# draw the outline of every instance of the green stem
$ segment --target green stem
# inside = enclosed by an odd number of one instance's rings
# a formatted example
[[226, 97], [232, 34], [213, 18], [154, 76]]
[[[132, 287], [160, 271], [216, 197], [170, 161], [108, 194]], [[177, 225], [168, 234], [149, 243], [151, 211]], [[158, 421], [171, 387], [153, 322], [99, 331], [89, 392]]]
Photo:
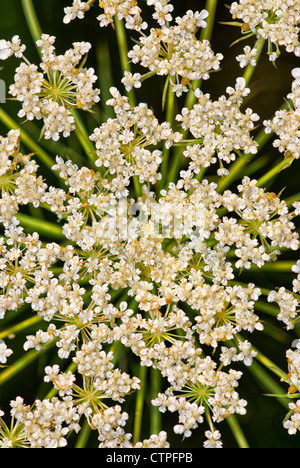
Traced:
[[[150, 428], [151, 434], [158, 434], [161, 430], [161, 413], [157, 407], [155, 407], [151, 406], [150, 424]], [[161, 390], [161, 374], [159, 370], [151, 368], [151, 393], [152, 399], [158, 398], [157, 397]]]
[[11, 335], [14, 335], [27, 329], [38, 324], [38, 323], [42, 322], [42, 318], [38, 316], [33, 316], [35, 317], [32, 317], [5, 330], [0, 333], [0, 340], [6, 338]]
[[0, 375], [0, 387], [5, 384], [10, 380], [17, 375], [38, 358], [47, 351], [55, 345], [56, 341], [52, 339], [52, 342], [43, 347], [40, 351], [32, 350], [26, 353], [12, 365], [3, 371]]
[[266, 302], [261, 301], [257, 301], [255, 304], [255, 310], [263, 313], [272, 317], [278, 318], [277, 317], [279, 313], [278, 307], [273, 305]]
[[94, 164], [96, 159], [96, 150], [93, 144], [89, 138], [89, 136], [85, 126], [80, 116], [76, 109], [71, 109], [72, 114], [75, 120], [76, 126], [75, 132], [81, 145], [88, 157], [91, 163]]
[[[256, 360], [258, 361], [265, 367], [270, 371], [276, 375], [276, 376], [286, 380], [288, 375], [268, 358], [252, 345], [252, 349], [257, 353]], [[243, 341], [242, 337], [238, 334], [237, 333], [236, 337], [239, 341]]]
[[227, 422], [232, 432], [239, 447], [239, 448], [244, 449], [249, 449], [250, 447], [240, 426], [237, 418], [236, 415], [231, 415], [227, 420]]
[[50, 222], [36, 218], [20, 213], [18, 213], [17, 216], [22, 225], [33, 232], [37, 232], [40, 234], [48, 236], [55, 239], [60, 239], [60, 240], [64, 238], [61, 227]]
[[[121, 20], [119, 20], [116, 15], [114, 21], [119, 51], [122, 69], [123, 75], [126, 71], [131, 72], [131, 65], [128, 56], [128, 48], [126, 32], [123, 20]], [[136, 196], [138, 199], [142, 194], [142, 186], [139, 181], [139, 177], [134, 175], [133, 180]], [[134, 108], [136, 104], [134, 91], [132, 90], [126, 93], [128, 97], [130, 105]]]
[[0, 108], [0, 121], [9, 129], [20, 130], [20, 138], [23, 143], [37, 156], [44, 165], [50, 169], [55, 165], [55, 161], [49, 156], [47, 152], [43, 149], [23, 130], [19, 126], [4, 110]]
[[[124, 22], [116, 17], [114, 21], [117, 39], [120, 57], [123, 74], [127, 71], [127, 72], [131, 72], [131, 65], [128, 56], [128, 48], [126, 32]], [[134, 108], [136, 104], [135, 101], [135, 96], [133, 90], [127, 93], [129, 100], [130, 105]]]
[[251, 266], [251, 271], [255, 272], [260, 271], [274, 273], [291, 273], [292, 266], [295, 265], [295, 261], [278, 261], [270, 264], [266, 263], [263, 267], [260, 268], [255, 265]]
[[219, 193], [223, 193], [228, 187], [230, 187], [233, 182], [238, 179], [245, 166], [248, 164], [248, 161], [243, 158], [238, 158], [232, 166], [231, 166], [229, 174], [225, 177], [219, 180], [218, 189]]
[[[42, 31], [38, 20], [32, 0], [21, 0], [22, 5], [28, 28], [35, 43], [39, 40], [40, 40], [42, 35]], [[40, 55], [40, 50], [38, 50], [38, 51]]]
[[[256, 69], [257, 65], [253, 66], [254, 65], [249, 64], [244, 74], [244, 77], [246, 81], [246, 85], [248, 86], [253, 76]], [[255, 45], [256, 50], [257, 49], [256, 61], [258, 64], [258, 62], [260, 58], [266, 42], [265, 39], [264, 39], [260, 37]]]
[[209, 12], [209, 15], [207, 19], [207, 27], [203, 29], [202, 28], [201, 37], [201, 41], [202, 41], [206, 40], [211, 41], [214, 26], [215, 22], [215, 18], [218, 4], [218, 0], [207, 0], [205, 9]]
[[141, 438], [141, 433], [143, 414], [144, 407], [145, 401], [146, 383], [147, 377], [147, 366], [141, 366], [140, 369], [140, 389], [137, 393], [136, 407], [135, 412], [134, 428], [133, 445], [137, 444]]
[[[108, 41], [104, 41], [97, 45], [97, 59], [99, 82], [99, 86], [101, 90], [101, 101], [105, 104], [110, 98], [111, 100], [110, 88], [114, 86], [113, 74], [112, 70], [110, 54], [109, 48]], [[112, 107], [104, 105], [101, 110], [103, 115], [103, 121], [110, 118], [114, 119], [115, 115]]]
[[174, 152], [172, 160], [172, 164], [169, 171], [167, 181], [167, 186], [171, 182], [177, 183], [176, 182], [178, 178], [178, 174], [180, 170], [180, 166], [182, 165], [183, 161], [182, 149], [179, 146]]
[[[168, 95], [167, 99], [166, 120], [166, 121], [170, 123], [172, 125], [174, 120], [175, 108], [175, 94], [172, 90], [172, 86], [170, 82], [169, 83]], [[163, 153], [163, 160], [162, 164], [161, 169], [162, 178], [160, 182], [160, 189], [166, 188], [165, 185], [168, 175], [168, 169], [170, 153], [170, 148], [166, 148], [166, 146], [164, 146]]]
[[286, 159], [277, 164], [268, 172], [258, 180], [257, 186], [259, 187], [263, 187], [274, 178], [277, 177], [280, 171], [288, 167], [293, 163], [294, 159], [293, 157]]
[[85, 419], [84, 423], [80, 431], [79, 436], [76, 443], [75, 448], [77, 449], [81, 449], [86, 448], [91, 432], [91, 428], [87, 420]]
[[275, 364], [268, 358], [259, 351], [254, 347], [253, 348], [257, 353], [257, 358], [256, 356], [257, 361], [258, 361], [270, 371], [276, 375], [278, 377], [285, 379], [287, 379], [287, 374]]

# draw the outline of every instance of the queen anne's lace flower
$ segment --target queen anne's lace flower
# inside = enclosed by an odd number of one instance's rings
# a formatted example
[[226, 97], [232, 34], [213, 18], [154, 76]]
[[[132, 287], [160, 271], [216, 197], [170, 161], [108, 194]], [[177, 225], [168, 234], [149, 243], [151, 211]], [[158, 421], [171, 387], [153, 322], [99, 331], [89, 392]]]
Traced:
[[[25, 59], [16, 71], [14, 84], [9, 89], [10, 94], [22, 103], [22, 108], [18, 115], [22, 118], [25, 117], [29, 120], [44, 120], [43, 134], [45, 138], [57, 141], [61, 135], [68, 137], [75, 128], [75, 121], [71, 111], [73, 107], [89, 111], [94, 104], [99, 102], [99, 90], [94, 88], [94, 84], [97, 79], [92, 68], [83, 68], [80, 63], [91, 48], [90, 43], [73, 43], [73, 49], [68, 50], [64, 55], [56, 55], [54, 46], [55, 38], [44, 34], [37, 44], [41, 48], [42, 60], [40, 67], [42, 72], [38, 71], [38, 66], [31, 64]], [[13, 38], [8, 50], [12, 53], [7, 53], [4, 58], [8, 58], [13, 52], [17, 57], [22, 58], [24, 49], [19, 43], [19, 39]]]
[[[0, 239], [0, 319], [9, 319], [12, 311], [29, 308], [33, 316], [15, 327], [26, 327], [24, 349], [31, 357], [52, 346], [58, 357], [45, 364], [44, 382], [52, 387], [51, 396], [26, 404], [20, 395], [10, 402], [11, 424], [6, 425], [4, 412], [0, 411], [0, 447], [61, 448], [67, 446], [70, 435], [87, 423], [101, 448], [169, 448], [168, 434], [163, 431], [140, 438], [130, 433], [131, 394], [143, 395], [145, 380], [134, 375], [137, 368], [152, 369], [163, 378], [163, 387], [148, 399], [162, 413], [171, 413], [174, 417], [173, 432], [180, 438], [188, 438], [202, 425], [205, 436], [204, 448], [222, 448], [221, 434], [215, 427], [233, 415], [245, 416], [248, 402], [241, 396], [240, 384], [244, 366], [249, 367], [260, 356], [250, 341], [252, 334], [263, 331], [262, 296], [266, 295], [272, 312], [278, 304], [277, 318], [289, 330], [295, 327], [299, 315], [300, 261], [291, 268], [296, 277], [289, 292], [285, 286], [267, 293], [247, 278], [257, 269], [277, 260], [283, 250], [298, 251], [299, 239], [294, 218], [300, 214], [300, 202], [285, 202], [281, 197], [264, 189], [256, 179], [246, 176], [225, 191], [220, 189], [219, 178], [231, 176], [229, 165], [238, 157], [255, 156], [260, 146], [252, 134], [260, 117], [244, 104], [250, 93], [246, 79], [241, 77], [217, 100], [194, 86], [194, 80], [207, 80], [211, 73], [219, 70], [223, 55], [214, 53], [208, 40], [199, 41], [199, 29], [207, 27], [208, 11], [191, 12], [176, 18], [171, 0], [147, 0], [144, 4], [155, 27], [147, 30], [140, 1], [132, 0], [104, 0], [100, 2], [99, 26], [108, 26], [120, 19], [139, 39], [127, 55], [133, 64], [146, 69], [145, 76], [140, 70], [123, 71], [124, 96], [116, 87], [111, 87], [107, 105], [113, 107], [114, 117], [98, 122], [84, 146], [94, 147], [93, 162], [83, 164], [59, 153], [54, 160], [52, 181], [42, 178], [37, 155], [24, 153], [21, 141], [24, 135], [20, 130], [10, 130], [6, 136], [0, 136], [0, 221], [3, 234]], [[0, 59], [6, 60], [13, 55], [22, 60], [9, 93], [23, 105], [18, 117], [43, 121], [42, 137], [56, 141], [62, 136], [68, 137], [75, 128], [74, 108], [89, 111], [99, 102], [95, 71], [83, 65], [92, 45], [86, 42], [77, 42], [61, 56], [56, 53], [54, 36], [44, 34], [37, 43], [43, 60], [38, 68], [23, 56], [25, 49], [17, 35], [10, 41], [0, 40]], [[295, 37], [299, 15], [298, 3], [288, 0], [287, 5], [271, 0], [264, 3], [242, 0], [231, 5], [231, 12], [245, 23], [242, 28], [298, 55], [299, 44]], [[276, 115], [275, 119], [265, 122], [266, 131], [278, 134], [274, 145], [289, 158], [299, 158], [299, 94], [300, 72], [297, 67], [292, 73], [294, 80], [290, 94], [291, 108]], [[182, 107], [174, 105], [173, 119], [164, 120], [152, 104], [133, 102], [132, 93], [154, 74], [164, 77], [164, 102], [169, 90], [171, 99], [189, 92], [187, 104]], [[300, 393], [300, 352], [297, 346], [287, 351], [288, 371], [282, 378], [289, 386], [289, 398]], [[82, 18], [95, 2], [74, 0], [72, 6], [65, 8], [64, 23]], [[22, 223], [32, 226], [30, 215], [42, 211], [50, 217], [40, 225], [54, 226], [55, 241], [48, 241], [48, 231], [36, 225], [32, 234], [26, 232]], [[283, 426], [294, 435], [300, 428], [300, 403], [292, 403]], [[258, 49], [247, 46], [237, 59], [242, 68], [257, 64]], [[6, 344], [14, 325], [3, 332], [6, 342], [0, 341], [0, 367], [9, 365], [12, 351]], [[170, 161], [170, 168], [176, 169], [178, 156], [183, 162], [172, 182], [166, 184], [160, 166]], [[220, 165], [216, 174], [203, 172], [218, 161]], [[246, 282], [240, 279], [243, 270], [247, 270]]]

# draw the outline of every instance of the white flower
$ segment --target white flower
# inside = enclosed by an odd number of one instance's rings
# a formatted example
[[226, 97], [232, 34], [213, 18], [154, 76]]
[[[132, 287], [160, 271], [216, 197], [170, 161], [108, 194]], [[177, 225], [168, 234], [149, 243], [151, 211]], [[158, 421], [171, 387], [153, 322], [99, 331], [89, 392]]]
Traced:
[[213, 431], [215, 432], [207, 431], [206, 430], [205, 435], [207, 439], [208, 440], [204, 442], [204, 448], [213, 449], [222, 449], [223, 447], [222, 441], [219, 439], [221, 439], [221, 435], [219, 431]]
[[20, 58], [23, 56], [23, 52], [26, 50], [26, 46], [21, 44], [21, 40], [20, 40], [19, 36], [15, 35], [12, 39], [11, 43], [10, 41], [0, 40], [0, 58], [1, 60], [5, 60], [13, 55], [14, 55], [18, 58]]
[[10, 349], [8, 349], [6, 344], [2, 341], [0, 341], [0, 362], [1, 364], [5, 364], [7, 362], [7, 358], [11, 356], [13, 353], [14, 352]]
[[239, 359], [243, 361], [246, 366], [249, 367], [252, 365], [253, 359], [253, 358], [257, 356], [257, 352], [256, 352], [253, 350], [251, 350], [251, 343], [247, 341], [246, 341], [239, 343], [239, 348], [241, 352], [240, 356], [239, 354]]
[[0, 60], [5, 60], [8, 58], [13, 55], [13, 52], [8, 41], [4, 40], [0, 40]]
[[269, 61], [271, 62], [275, 62], [278, 58], [278, 54], [275, 52], [271, 53], [269, 55]]
[[84, 13], [90, 9], [90, 6], [84, 2], [80, 0], [74, 0], [73, 3], [72, 7], [68, 7], [64, 8], [65, 18], [64, 16], [63, 23], [68, 24], [72, 21], [77, 18], [82, 19], [84, 18]]
[[121, 80], [123, 84], [124, 84], [127, 91], [131, 91], [133, 88], [133, 87], [137, 89], [141, 87], [142, 86], [140, 81], [141, 77], [142, 76], [138, 73], [135, 73], [134, 75], [131, 73], [126, 71], [124, 75], [124, 78]]
[[246, 46], [244, 49], [244, 54], [237, 56], [236, 60], [240, 63], [240, 67], [243, 68], [250, 64], [253, 66], [256, 66], [257, 64], [256, 58], [257, 54], [257, 49], [255, 48], [253, 49], [252, 50], [250, 46]]
[[182, 84], [172, 84], [172, 92], [176, 93], [176, 96], [179, 97], [185, 92], [186, 93], [189, 91], [188, 87]]

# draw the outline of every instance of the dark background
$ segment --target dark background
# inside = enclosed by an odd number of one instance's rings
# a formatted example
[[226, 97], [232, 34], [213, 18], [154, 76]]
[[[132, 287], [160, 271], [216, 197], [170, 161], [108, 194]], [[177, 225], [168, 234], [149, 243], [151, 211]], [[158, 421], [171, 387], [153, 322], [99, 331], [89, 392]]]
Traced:
[[[63, 25], [63, 7], [71, 5], [72, 0], [35, 0], [35, 5], [43, 32], [57, 37], [56, 45], [58, 53], [63, 53], [76, 41], [90, 41], [93, 46], [93, 51], [89, 56], [88, 65], [94, 67], [99, 77], [99, 85], [102, 91], [102, 102], [96, 110], [94, 115], [82, 116], [90, 133], [100, 123], [107, 118], [107, 110], [103, 104], [113, 80], [114, 84], [120, 88], [120, 62], [114, 33], [111, 28], [101, 29], [95, 17], [100, 10], [96, 7], [87, 13], [85, 21], [76, 20], [69, 25]], [[249, 401], [247, 416], [240, 419], [240, 423], [252, 448], [299, 448], [300, 436], [290, 437], [281, 425], [287, 411], [274, 399], [263, 395], [268, 392], [257, 383], [250, 372], [246, 371], [240, 389], [240, 395]], [[251, 82], [252, 95], [247, 104], [264, 119], [272, 117], [275, 111], [282, 105], [284, 97], [290, 92], [292, 79], [291, 70], [298, 65], [294, 56], [283, 52], [277, 63], [277, 71], [264, 54]], [[212, 75], [210, 80], [203, 85], [203, 91], [210, 93], [214, 99], [225, 93], [227, 86], [233, 86], [237, 77], [243, 74], [235, 58], [249, 41], [231, 47], [232, 43], [241, 36], [239, 28], [221, 25], [219, 21], [232, 21], [228, 10], [223, 2], [219, 2], [215, 27], [212, 39], [213, 51], [223, 53], [222, 71]], [[20, 0], [0, 0], [0, 39], [10, 40], [13, 35], [18, 34], [27, 46], [26, 56], [34, 63], [38, 63], [38, 56], [24, 17]], [[38, 363], [31, 366], [17, 378], [10, 381], [8, 385], [0, 389], [0, 407], [7, 407], [8, 401], [18, 395], [22, 395], [28, 403], [32, 402], [41, 389], [39, 387], [45, 364], [45, 355]], [[282, 331], [276, 339], [257, 333], [251, 340], [262, 352], [285, 370], [286, 366], [285, 353], [296, 335]], [[278, 193], [286, 186], [285, 194], [286, 198], [299, 192], [299, 161], [291, 169], [281, 173], [269, 189]], [[139, 101], [145, 100], [159, 114], [163, 81], [158, 82], [156, 87], [150, 79], [142, 88], [137, 97]], [[288, 274], [279, 274], [270, 278], [265, 272], [260, 272], [245, 279], [253, 281], [259, 286], [272, 289], [280, 285], [286, 285], [289, 289], [292, 276]], [[1, 64], [0, 78], [8, 84], [13, 82], [14, 72], [19, 63], [17, 59], [13, 58]], [[192, 0], [182, 1], [174, 0], [177, 16], [189, 9], [198, 10], [205, 8], [206, 0]], [[64, 151], [69, 148], [76, 152], [74, 159], [80, 163], [85, 160], [76, 138], [72, 137], [66, 141]], [[203, 444], [202, 427], [200, 431], [195, 431], [192, 439], [187, 439], [182, 446], [189, 447], [199, 447]], [[236, 447], [236, 443], [225, 423], [220, 426], [225, 447]], [[270, 161], [266, 168], [254, 175], [258, 177], [281, 157], [270, 145], [266, 149]], [[18, 123], [17, 114], [20, 104], [8, 101], [2, 108]], [[169, 439], [177, 447], [181, 446], [181, 439], [172, 435], [172, 426], [176, 422], [170, 414], [168, 425], [163, 428], [168, 429]], [[38, 139], [40, 127], [36, 124], [25, 124], [24, 128]], [[57, 145], [40, 140], [40, 144], [45, 146], [54, 158], [57, 153]], [[112, 71], [111, 79], [109, 71], [101, 62], [104, 52], [111, 63]], [[149, 436], [147, 415], [145, 416], [143, 436]], [[7, 129], [0, 123], [0, 134], [5, 136]], [[20, 352], [25, 337], [20, 336]], [[288, 255], [284, 258], [291, 259], [296, 256]], [[254, 45], [255, 39], [251, 39], [250, 44]], [[270, 320], [275, 326], [278, 322]], [[163, 422], [167, 421], [164, 415]]]

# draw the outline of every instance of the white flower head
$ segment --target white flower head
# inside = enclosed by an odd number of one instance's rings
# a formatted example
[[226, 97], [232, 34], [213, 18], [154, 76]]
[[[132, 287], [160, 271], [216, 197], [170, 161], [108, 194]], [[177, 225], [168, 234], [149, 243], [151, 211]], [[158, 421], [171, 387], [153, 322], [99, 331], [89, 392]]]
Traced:
[[80, 0], [74, 0], [73, 3], [72, 7], [68, 7], [64, 8], [65, 18], [64, 16], [63, 23], [68, 24], [72, 21], [77, 18], [82, 19], [84, 18], [84, 13], [90, 9], [90, 6], [84, 2]]
[[14, 55], [18, 58], [22, 57], [23, 53], [26, 49], [26, 46], [21, 44], [21, 41], [18, 35], [15, 35], [12, 39], [12, 41], [0, 40], [0, 58], [1, 60], [5, 60]]

